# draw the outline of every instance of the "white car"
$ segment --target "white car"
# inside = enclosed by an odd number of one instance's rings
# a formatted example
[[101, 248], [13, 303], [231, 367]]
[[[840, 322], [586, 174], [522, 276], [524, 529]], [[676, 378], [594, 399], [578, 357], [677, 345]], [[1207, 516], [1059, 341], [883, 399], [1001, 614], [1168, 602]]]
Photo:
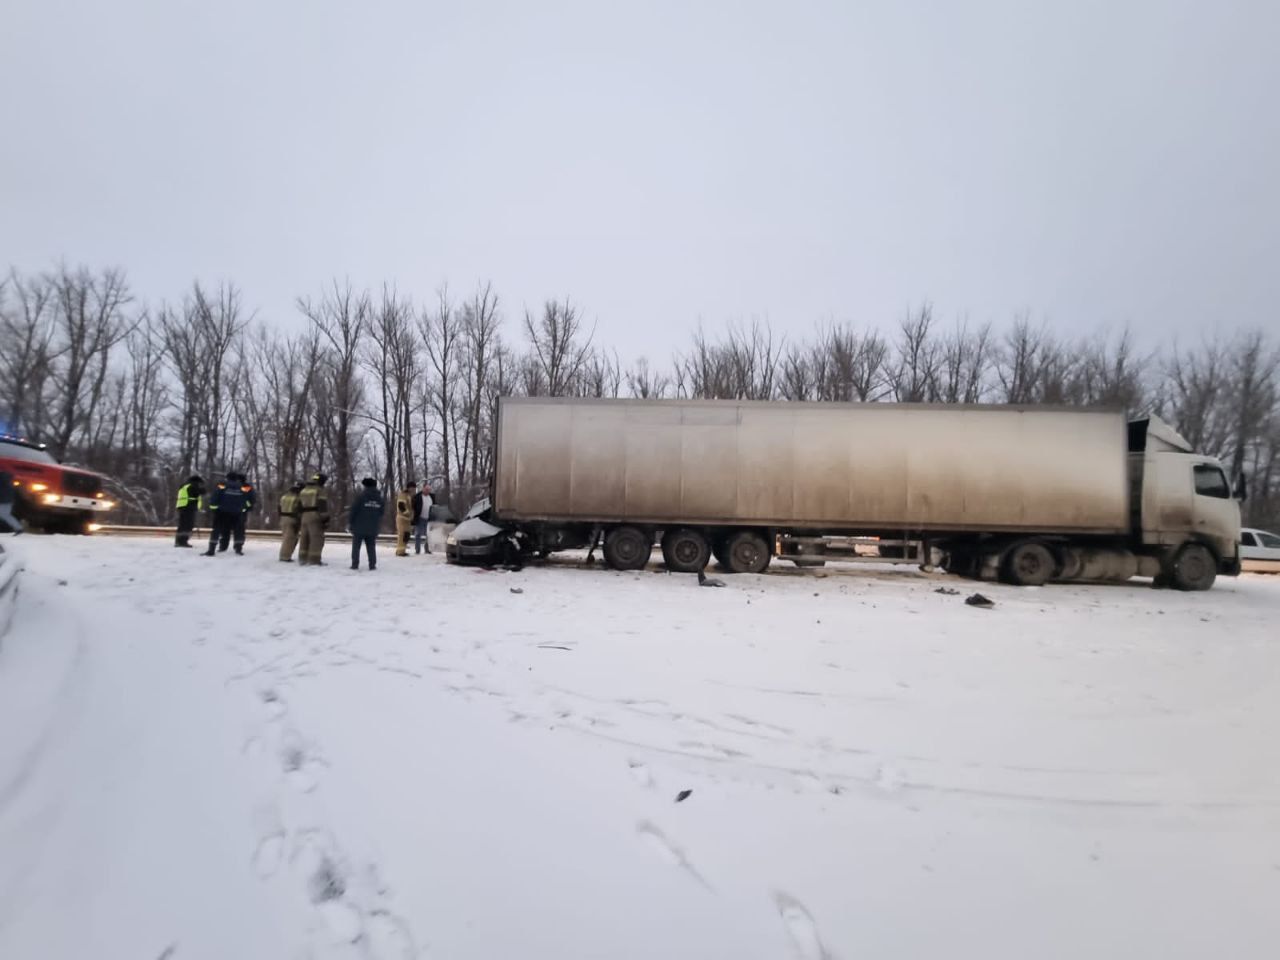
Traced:
[[1253, 572], [1280, 573], [1280, 535], [1257, 529], [1246, 528], [1241, 531], [1240, 555], [1242, 570]]

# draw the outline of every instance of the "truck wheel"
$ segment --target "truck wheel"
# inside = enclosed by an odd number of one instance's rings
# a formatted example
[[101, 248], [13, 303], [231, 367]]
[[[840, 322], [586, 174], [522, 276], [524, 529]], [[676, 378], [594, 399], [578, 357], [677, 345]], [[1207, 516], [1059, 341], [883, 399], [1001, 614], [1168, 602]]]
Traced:
[[613, 529], [606, 535], [603, 547], [604, 558], [611, 568], [617, 570], [642, 570], [648, 562], [652, 549], [652, 538], [636, 527], [630, 526], [621, 526]]
[[1196, 542], [1183, 547], [1174, 559], [1171, 571], [1171, 578], [1174, 586], [1178, 589], [1186, 591], [1201, 591], [1210, 589], [1215, 581], [1217, 573], [1217, 562], [1212, 552], [1206, 547]]
[[704, 570], [710, 558], [711, 547], [706, 537], [699, 531], [687, 528], [679, 528], [665, 534], [662, 541], [662, 551], [666, 567], [673, 572], [686, 573], [694, 573]]
[[1021, 586], [1042, 586], [1052, 577], [1056, 565], [1053, 555], [1043, 544], [1032, 542], [1015, 545], [1005, 559], [1005, 574], [1010, 583]]
[[764, 537], [754, 531], [742, 531], [731, 536], [726, 543], [725, 550], [728, 571], [735, 573], [761, 573], [767, 568], [771, 559], [771, 553]]

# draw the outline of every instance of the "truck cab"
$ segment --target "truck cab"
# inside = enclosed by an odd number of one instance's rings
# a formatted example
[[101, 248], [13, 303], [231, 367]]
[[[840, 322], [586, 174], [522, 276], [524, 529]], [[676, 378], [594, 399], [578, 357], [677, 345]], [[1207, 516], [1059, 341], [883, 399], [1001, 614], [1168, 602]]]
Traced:
[[43, 445], [10, 435], [0, 435], [0, 472], [9, 475], [14, 489], [15, 514], [25, 522], [55, 532], [86, 533], [107, 512], [114, 508], [115, 503], [107, 497], [103, 478], [89, 471], [61, 464]]
[[1170, 570], [1180, 557], [1204, 547], [1213, 555], [1214, 574], [1233, 575], [1239, 574], [1240, 506], [1222, 463], [1218, 459], [1194, 453], [1191, 444], [1162, 420], [1152, 417], [1130, 424], [1130, 452], [1133, 481], [1136, 486], [1134, 528], [1143, 545], [1167, 556]]

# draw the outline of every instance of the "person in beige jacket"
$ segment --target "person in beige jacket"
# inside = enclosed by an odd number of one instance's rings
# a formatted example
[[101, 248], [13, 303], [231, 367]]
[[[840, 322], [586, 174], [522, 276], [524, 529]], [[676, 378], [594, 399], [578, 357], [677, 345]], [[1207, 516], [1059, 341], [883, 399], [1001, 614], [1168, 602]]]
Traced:
[[395, 503], [395, 520], [397, 537], [396, 556], [407, 556], [407, 545], [412, 532], [414, 515], [413, 502], [416, 492], [416, 483], [409, 481], [397, 495]]

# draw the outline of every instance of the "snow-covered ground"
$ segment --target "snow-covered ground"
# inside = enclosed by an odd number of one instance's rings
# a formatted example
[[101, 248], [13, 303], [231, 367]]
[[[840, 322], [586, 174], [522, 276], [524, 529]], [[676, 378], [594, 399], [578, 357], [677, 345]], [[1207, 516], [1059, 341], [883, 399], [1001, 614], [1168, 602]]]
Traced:
[[323, 570], [278, 564], [273, 544], [250, 543], [246, 557], [203, 558], [160, 541], [24, 537], [5, 545], [28, 565], [11, 631], [0, 643], [0, 957], [14, 960], [336, 958], [997, 958], [1274, 957], [1280, 926], [1280, 578], [1243, 577], [1196, 596], [1129, 586], [1020, 589], [983, 585], [995, 609], [977, 610], [936, 589], [974, 585], [900, 569], [780, 570], [705, 590], [687, 576], [612, 573], [564, 564], [510, 574], [445, 567], [439, 557], [396, 559], [385, 549], [377, 573], [346, 570], [346, 545], [331, 546]]

